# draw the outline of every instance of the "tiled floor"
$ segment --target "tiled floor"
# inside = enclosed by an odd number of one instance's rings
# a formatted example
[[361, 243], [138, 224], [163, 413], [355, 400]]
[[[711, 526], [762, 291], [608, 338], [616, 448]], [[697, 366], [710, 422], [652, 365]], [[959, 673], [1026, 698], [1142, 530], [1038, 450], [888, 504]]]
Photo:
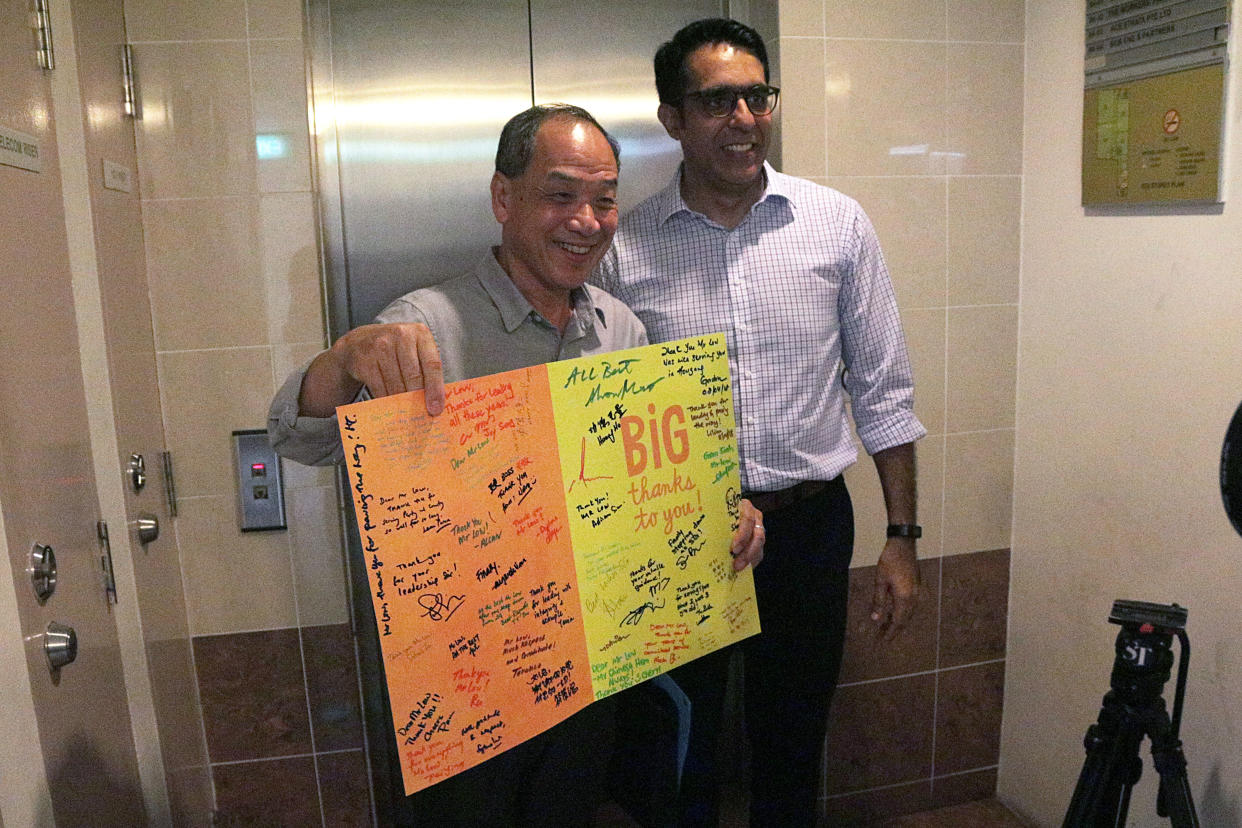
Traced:
[[[1030, 828], [1030, 823], [1020, 819], [996, 799], [987, 799], [915, 814], [911, 814], [879, 823], [871, 828]], [[597, 816], [595, 828], [637, 828], [638, 823], [634, 822], [616, 804], [610, 803]], [[744, 828], [745, 823], [737, 818], [738, 814], [725, 814], [723, 822], [730, 828]]]
[[926, 812], [908, 815], [881, 823], [880, 828], [1028, 828], [1029, 824], [1018, 817], [997, 800], [987, 799]]

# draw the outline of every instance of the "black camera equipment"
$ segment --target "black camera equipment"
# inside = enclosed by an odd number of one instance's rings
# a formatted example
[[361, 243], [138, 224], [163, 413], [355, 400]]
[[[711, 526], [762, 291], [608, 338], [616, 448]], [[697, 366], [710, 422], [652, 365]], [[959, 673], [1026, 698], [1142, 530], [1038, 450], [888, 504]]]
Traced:
[[1229, 424], [1223, 444], [1220, 465], [1220, 486], [1227, 514], [1235, 530], [1242, 536], [1242, 404], [1240, 404]]
[[[1178, 736], [1187, 676], [1189, 641], [1184, 629], [1188, 611], [1176, 604], [1164, 605], [1117, 599], [1108, 620], [1121, 626], [1115, 645], [1116, 655], [1111, 675], [1111, 690], [1105, 695], [1097, 722], [1088, 728], [1084, 742], [1087, 755], [1062, 828], [1114, 828], [1125, 825], [1132, 787], [1139, 779], [1143, 768], [1138, 751], [1145, 736], [1150, 738], [1153, 763], [1160, 779], [1156, 813], [1170, 819], [1173, 828], [1195, 828], [1199, 825], [1187, 777], [1185, 756]], [[1170, 641], [1175, 634], [1180, 641], [1180, 659], [1172, 720], [1160, 692], [1169, 678], [1173, 661]]]

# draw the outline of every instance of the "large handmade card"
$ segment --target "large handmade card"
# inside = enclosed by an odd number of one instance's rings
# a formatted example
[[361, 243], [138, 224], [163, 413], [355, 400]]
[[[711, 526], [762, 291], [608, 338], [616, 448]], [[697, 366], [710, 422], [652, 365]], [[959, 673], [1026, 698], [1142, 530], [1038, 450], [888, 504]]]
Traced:
[[421, 391], [342, 406], [338, 415], [360, 538], [366, 559], [406, 792], [411, 793], [478, 764], [546, 730], [590, 703], [759, 631], [751, 572], [734, 573], [728, 547], [738, 516], [739, 475], [725, 337], [713, 335], [534, 367], [450, 384], [443, 414], [427, 416]]

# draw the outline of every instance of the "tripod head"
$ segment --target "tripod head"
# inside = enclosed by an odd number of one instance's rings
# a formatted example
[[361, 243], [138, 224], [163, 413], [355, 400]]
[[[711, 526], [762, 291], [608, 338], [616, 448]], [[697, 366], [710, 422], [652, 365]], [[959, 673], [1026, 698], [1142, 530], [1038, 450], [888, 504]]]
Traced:
[[1172, 734], [1176, 737], [1179, 729], [1187, 675], [1186, 671], [1189, 653], [1189, 642], [1185, 630], [1188, 614], [1186, 609], [1176, 604], [1166, 605], [1120, 599], [1115, 601], [1108, 620], [1121, 626], [1115, 645], [1116, 655], [1109, 684], [1120, 701], [1137, 705], [1157, 700], [1170, 676], [1173, 659], [1171, 648], [1172, 637], [1176, 634], [1180, 643], [1180, 658], [1177, 687], [1171, 719]]

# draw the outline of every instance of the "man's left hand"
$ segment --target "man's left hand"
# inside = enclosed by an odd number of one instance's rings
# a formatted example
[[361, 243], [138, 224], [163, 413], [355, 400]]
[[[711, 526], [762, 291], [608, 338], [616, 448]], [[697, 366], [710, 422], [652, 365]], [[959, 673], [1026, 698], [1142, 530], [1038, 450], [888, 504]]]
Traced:
[[903, 629], [910, 619], [918, 600], [919, 576], [914, 540], [905, 538], [889, 538], [877, 564], [871, 618], [878, 626], [885, 640], [891, 640]]
[[740, 499], [739, 504], [739, 524], [733, 535], [730, 550], [733, 557], [733, 571], [740, 571], [749, 566], [757, 566], [763, 558], [763, 549], [766, 536], [763, 524], [763, 515], [748, 499]]

